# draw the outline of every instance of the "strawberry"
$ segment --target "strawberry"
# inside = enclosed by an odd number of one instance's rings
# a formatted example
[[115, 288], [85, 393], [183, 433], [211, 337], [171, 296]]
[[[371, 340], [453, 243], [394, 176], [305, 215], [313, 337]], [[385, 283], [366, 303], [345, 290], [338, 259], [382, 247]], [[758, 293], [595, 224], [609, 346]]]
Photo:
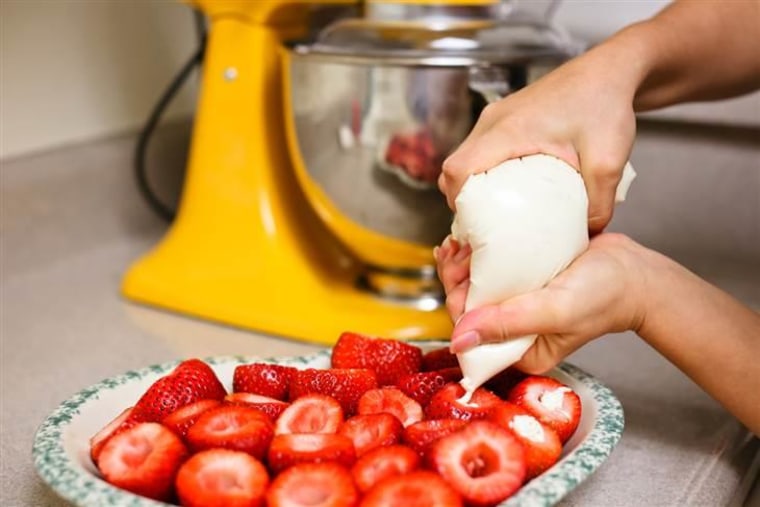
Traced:
[[319, 394], [310, 394], [297, 399], [284, 410], [276, 422], [275, 434], [304, 433], [335, 433], [343, 422], [343, 411], [340, 404], [331, 397]]
[[255, 363], [237, 366], [234, 371], [233, 378], [233, 392], [238, 393], [248, 393], [257, 394], [283, 401], [287, 400], [288, 393], [291, 380], [296, 371], [295, 368], [287, 366], [262, 363]]
[[405, 427], [423, 419], [423, 410], [419, 403], [406, 395], [399, 389], [392, 387], [385, 387], [368, 391], [363, 395], [359, 401], [358, 412], [363, 415], [378, 413], [388, 413], [396, 417]]
[[216, 400], [202, 400], [183, 406], [166, 417], [160, 422], [184, 440], [188, 430], [197, 420], [201, 414], [220, 405], [220, 402]]
[[181, 505], [188, 507], [232, 506], [247, 507], [262, 506], [269, 479], [266, 469], [263, 464], [247, 453], [225, 449], [209, 449], [196, 454], [183, 464], [177, 475], [176, 487]]
[[531, 376], [517, 384], [510, 393], [508, 400], [526, 410], [542, 423], [555, 431], [563, 444], [570, 438], [575, 431], [579, 423], [581, 415], [581, 404], [579, 396], [568, 387], [553, 378], [541, 376]]
[[401, 376], [398, 382], [398, 388], [408, 396], [416, 401], [423, 406], [427, 405], [434, 394], [442, 388], [448, 383], [461, 379], [461, 371], [457, 368], [449, 368], [444, 370], [417, 373]]
[[507, 399], [510, 392], [514, 386], [527, 377], [528, 375], [514, 368], [507, 368], [493, 377], [485, 383], [484, 387], [503, 399]]
[[422, 359], [422, 351], [417, 347], [397, 340], [376, 338], [348, 332], [343, 332], [333, 349], [332, 356], [332, 368], [366, 368], [375, 372], [378, 386], [395, 385], [400, 377], [406, 374], [419, 372]]
[[138, 424], [115, 435], [108, 440], [100, 453], [98, 463], [99, 469], [106, 481], [115, 486], [139, 495], [158, 500], [169, 500], [172, 495], [175, 475], [189, 453], [180, 439], [171, 431], [158, 423], [148, 422]]
[[463, 404], [458, 401], [465, 393], [464, 387], [457, 383], [452, 383], [445, 386], [434, 395], [425, 409], [425, 416], [430, 419], [443, 419], [452, 418], [466, 420], [482, 419], [487, 417], [491, 409], [503, 401], [485, 388], [479, 388], [474, 392], [469, 404]]
[[90, 456], [93, 463], [97, 464], [99, 455], [109, 438], [144, 421], [143, 421], [138, 412], [134, 410], [134, 407], [128, 407], [90, 439]]
[[408, 447], [401, 445], [391, 445], [375, 448], [358, 459], [352, 468], [351, 472], [355, 483], [361, 492], [365, 493], [373, 486], [383, 480], [393, 476], [406, 474], [418, 468], [420, 463], [420, 457], [415, 451]]
[[430, 471], [418, 470], [407, 474], [391, 477], [379, 483], [368, 492], [363, 499], [359, 507], [459, 507], [463, 506], [461, 496], [438, 475]]
[[357, 456], [361, 456], [367, 452], [377, 447], [391, 445], [399, 442], [404, 428], [400, 421], [393, 415], [385, 413], [376, 414], [358, 415], [351, 418], [344, 422], [337, 433], [346, 436], [352, 440]]
[[422, 358], [421, 370], [425, 372], [439, 370], [454, 367], [459, 367], [459, 363], [456, 355], [451, 353], [448, 347], [427, 351]]
[[304, 395], [313, 393], [326, 395], [335, 398], [341, 405], [346, 416], [355, 415], [359, 398], [367, 391], [377, 387], [376, 375], [369, 369], [330, 369], [324, 370], [314, 369], [298, 370], [291, 381], [290, 392], [290, 400], [294, 400]]
[[356, 505], [359, 497], [349, 472], [341, 465], [334, 463], [305, 463], [293, 466], [281, 474], [273, 481], [266, 498], [268, 507], [352, 507]]
[[493, 409], [488, 419], [512, 432], [522, 444], [525, 451], [526, 465], [526, 478], [530, 479], [539, 475], [555, 464], [558, 460], [562, 451], [562, 446], [556, 432], [542, 424], [525, 410], [518, 406], [508, 402], [504, 402]]
[[154, 382], [138, 401], [135, 406], [144, 415], [144, 420], [160, 422], [168, 415], [185, 405], [198, 401], [206, 399], [222, 400], [227, 393], [212, 369], [205, 363], [197, 359], [191, 359], [182, 362], [168, 375]]
[[402, 437], [402, 441], [416, 451], [421, 455], [425, 454], [430, 444], [444, 436], [458, 431], [468, 424], [468, 422], [460, 419], [433, 419], [418, 422], [405, 428]]
[[351, 466], [355, 460], [356, 456], [352, 441], [346, 436], [334, 434], [284, 434], [275, 436], [271, 443], [268, 454], [269, 467], [276, 474], [291, 466], [301, 463], [307, 463], [336, 462], [347, 467]]
[[195, 452], [212, 448], [223, 448], [246, 452], [258, 459], [262, 459], [265, 455], [274, 433], [273, 425], [267, 416], [257, 410], [248, 407], [229, 405], [223, 405], [203, 413], [187, 432], [186, 438], [191, 448]]
[[431, 445], [427, 456], [430, 468], [435, 471], [460, 494], [468, 505], [483, 506], [496, 504], [507, 498], [520, 488], [525, 478], [525, 458], [522, 445], [510, 432], [489, 421], [473, 421], [460, 431], [443, 437]]
[[227, 395], [223, 401], [228, 404], [248, 406], [260, 411], [268, 416], [272, 422], [277, 420], [282, 413], [290, 404], [270, 397], [244, 392], [236, 392]]

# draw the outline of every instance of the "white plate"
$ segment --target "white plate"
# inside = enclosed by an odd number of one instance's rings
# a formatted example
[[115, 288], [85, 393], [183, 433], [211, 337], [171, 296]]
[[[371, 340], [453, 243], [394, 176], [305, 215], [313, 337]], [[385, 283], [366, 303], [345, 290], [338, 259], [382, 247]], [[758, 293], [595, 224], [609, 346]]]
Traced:
[[[33, 449], [34, 463], [41, 478], [62, 497], [78, 506], [87, 507], [125, 506], [136, 507], [161, 506], [166, 504], [137, 496], [112, 486], [101, 479], [89, 456], [89, 438], [127, 407], [133, 405], [155, 380], [171, 371], [179, 362], [173, 362], [142, 369], [107, 379], [78, 393], [63, 403], [45, 420], [36, 433]], [[566, 444], [561, 460], [545, 473], [529, 482], [517, 493], [501, 505], [506, 506], [551, 506], [576, 487], [605, 461], [621, 436], [624, 424], [622, 406], [611, 391], [585, 372], [564, 362], [549, 374], [577, 391], [582, 401], [582, 417], [576, 433]], [[261, 361], [295, 366], [301, 368], [327, 368], [330, 362], [330, 351], [326, 350], [313, 355], [287, 358], [219, 357], [204, 359], [212, 367], [226, 388], [230, 391], [234, 368], [240, 364]]]

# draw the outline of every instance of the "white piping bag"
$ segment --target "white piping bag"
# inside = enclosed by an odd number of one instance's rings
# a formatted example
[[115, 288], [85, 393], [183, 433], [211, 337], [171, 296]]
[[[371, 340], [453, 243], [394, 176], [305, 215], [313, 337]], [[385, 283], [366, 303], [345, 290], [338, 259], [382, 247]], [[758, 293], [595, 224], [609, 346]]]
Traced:
[[[549, 155], [532, 155], [505, 162], [488, 171], [469, 176], [456, 200], [457, 213], [452, 226], [452, 236], [461, 244], [471, 245], [470, 286], [466, 299], [465, 312], [485, 305], [498, 304], [515, 296], [541, 288], [554, 278], [588, 247], [587, 215], [588, 199], [583, 180], [578, 172], [563, 161]], [[468, 402], [473, 391], [493, 376], [518, 361], [534, 343], [536, 335], [511, 338], [504, 343], [480, 345], [457, 355], [463, 375], [461, 384], [467, 391], [461, 402]], [[617, 190], [616, 201], [622, 202], [636, 173], [628, 162]]]

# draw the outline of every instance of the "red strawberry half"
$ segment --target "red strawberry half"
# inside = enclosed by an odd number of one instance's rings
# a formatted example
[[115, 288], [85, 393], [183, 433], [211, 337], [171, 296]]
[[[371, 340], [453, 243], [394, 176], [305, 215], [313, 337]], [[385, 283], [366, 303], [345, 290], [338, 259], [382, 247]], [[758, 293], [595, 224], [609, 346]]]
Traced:
[[379, 482], [390, 477], [406, 474], [418, 468], [420, 463], [420, 457], [415, 451], [408, 447], [400, 445], [391, 445], [374, 449], [358, 459], [352, 468], [352, 474], [355, 483], [361, 492], [365, 493]]
[[422, 359], [422, 351], [417, 347], [397, 340], [376, 338], [349, 332], [345, 332], [341, 336], [333, 349], [332, 358], [332, 368], [366, 368], [375, 372], [378, 386], [395, 385], [400, 377], [404, 375], [419, 372]]
[[108, 439], [117, 434], [138, 424], [143, 421], [138, 412], [135, 413], [134, 406], [126, 409], [90, 439], [90, 454], [92, 462], [97, 464], [99, 455]]
[[425, 353], [422, 358], [421, 370], [426, 372], [439, 370], [454, 367], [459, 367], [457, 356], [449, 351], [449, 347], [431, 350]]
[[231, 506], [262, 506], [269, 479], [266, 468], [256, 459], [244, 452], [221, 449], [211, 449], [194, 454], [179, 470], [176, 481], [176, 486], [181, 505], [188, 507]]
[[514, 387], [509, 396], [509, 401], [525, 409], [542, 423], [555, 431], [563, 444], [570, 438], [575, 431], [579, 423], [581, 415], [581, 404], [579, 396], [568, 387], [553, 378], [541, 376], [532, 376], [522, 381]]
[[398, 387], [400, 390], [423, 406], [427, 405], [434, 394], [444, 387], [448, 383], [458, 381], [461, 377], [461, 370], [458, 368], [449, 368], [443, 370], [417, 373], [403, 376], [398, 380]]
[[391, 387], [385, 387], [368, 391], [363, 395], [359, 401], [359, 413], [363, 415], [379, 413], [387, 413], [396, 417], [405, 427], [420, 421], [423, 417], [423, 410], [419, 403], [406, 395], [399, 389]]
[[512, 432], [523, 445], [525, 451], [527, 480], [535, 477], [544, 472], [558, 461], [562, 451], [562, 446], [556, 432], [540, 423], [537, 419], [520, 407], [508, 402], [504, 402], [493, 409], [489, 417], [491, 421]]
[[406, 428], [402, 436], [402, 441], [416, 451], [421, 455], [425, 454], [430, 444], [442, 437], [460, 430], [469, 423], [460, 419], [432, 419], [418, 422]]
[[334, 434], [284, 434], [275, 436], [269, 449], [268, 456], [269, 467], [273, 472], [277, 473], [291, 466], [301, 463], [313, 463], [336, 462], [349, 468], [354, 462], [356, 457], [352, 441], [346, 436]]
[[267, 415], [273, 422], [277, 420], [284, 410], [289, 406], [288, 403], [270, 397], [244, 392], [235, 392], [227, 395], [224, 400], [228, 404], [248, 406], [258, 410]]
[[337, 433], [346, 436], [352, 440], [357, 456], [361, 456], [367, 452], [378, 447], [391, 445], [399, 442], [404, 428], [400, 421], [395, 416], [386, 413], [358, 415], [346, 420]]
[[392, 477], [379, 483], [368, 492], [361, 503], [361, 507], [462, 507], [462, 499], [458, 493], [438, 475], [430, 471], [418, 470], [407, 474]]
[[167, 500], [171, 498], [176, 474], [188, 454], [186, 447], [174, 433], [158, 423], [141, 423], [115, 435], [107, 441], [100, 454], [98, 464], [100, 471], [105, 479], [113, 485], [139, 495], [158, 500]]
[[195, 451], [199, 451], [212, 448], [222, 448], [246, 452], [261, 460], [265, 455], [274, 433], [273, 425], [267, 416], [257, 410], [248, 407], [229, 405], [221, 406], [204, 412], [188, 430], [186, 438], [191, 448]]
[[514, 368], [507, 368], [493, 377], [485, 383], [484, 387], [503, 399], [507, 399], [510, 392], [518, 383], [526, 378], [528, 375]]
[[330, 369], [324, 370], [314, 369], [298, 370], [291, 381], [290, 392], [290, 399], [295, 400], [307, 394], [320, 394], [333, 397], [341, 404], [345, 415], [349, 416], [356, 413], [359, 398], [367, 391], [377, 387], [377, 382], [373, 371], [366, 369]]
[[222, 404], [216, 400], [202, 400], [184, 406], [167, 416], [161, 423], [182, 438], [185, 438], [188, 430], [197, 420], [203, 413]]
[[464, 387], [457, 383], [452, 383], [445, 386], [435, 394], [425, 409], [425, 415], [430, 419], [446, 419], [450, 418], [466, 420], [482, 419], [487, 417], [493, 407], [494, 407], [503, 401], [492, 393], [482, 388], [476, 389], [468, 405], [458, 401], [465, 393]]
[[356, 505], [359, 497], [349, 472], [341, 465], [334, 463], [306, 463], [293, 466], [278, 476], [273, 482], [267, 494], [267, 507], [352, 507]]
[[262, 363], [254, 363], [252, 364], [237, 366], [234, 371], [233, 378], [233, 390], [236, 394], [237, 392], [257, 394], [282, 401], [287, 400], [291, 380], [297, 369], [287, 366]]
[[507, 498], [520, 488], [525, 478], [525, 459], [522, 445], [510, 432], [489, 421], [474, 421], [460, 431], [441, 438], [431, 446], [428, 455], [429, 465], [434, 470], [461, 495], [467, 504], [478, 506], [493, 505]]
[[157, 380], [138, 401], [135, 406], [143, 415], [145, 421], [160, 422], [168, 415], [185, 405], [205, 399], [222, 400], [227, 393], [214, 372], [208, 365], [197, 359], [191, 359], [182, 362], [168, 375]]
[[329, 396], [318, 394], [310, 394], [297, 399], [285, 409], [277, 420], [275, 428], [275, 434], [304, 433], [335, 433], [343, 422], [343, 411], [340, 404], [334, 399]]

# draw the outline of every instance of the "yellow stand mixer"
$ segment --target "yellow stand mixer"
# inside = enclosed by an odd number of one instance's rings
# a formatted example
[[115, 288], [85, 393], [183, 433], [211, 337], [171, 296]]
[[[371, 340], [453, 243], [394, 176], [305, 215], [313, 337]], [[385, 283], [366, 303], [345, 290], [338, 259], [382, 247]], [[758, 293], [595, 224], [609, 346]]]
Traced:
[[[123, 281], [123, 294], [130, 300], [257, 331], [331, 345], [344, 329], [396, 338], [447, 337], [452, 326], [436, 290], [431, 246], [379, 233], [346, 216], [312, 180], [300, 152], [291, 99], [290, 56], [284, 41], [306, 36], [311, 9], [320, 4], [357, 4], [351, 0], [194, 0], [210, 20], [210, 32], [203, 69], [203, 76], [186, 179], [177, 216], [162, 242], [130, 268]], [[391, 275], [390, 287], [409, 281], [426, 288], [412, 298], [387, 297], [362, 285], [368, 266], [380, 267], [379, 272]], [[491, 6], [496, 0], [366, 0], [366, 4], [393, 4], [390, 8], [452, 5], [465, 10]]]

